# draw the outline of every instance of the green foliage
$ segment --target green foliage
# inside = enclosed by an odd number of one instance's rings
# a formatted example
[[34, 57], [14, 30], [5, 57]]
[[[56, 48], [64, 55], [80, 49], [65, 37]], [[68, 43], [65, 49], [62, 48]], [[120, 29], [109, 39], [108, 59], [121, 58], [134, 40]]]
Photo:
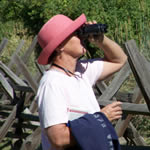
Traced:
[[[83, 13], [87, 16], [87, 20], [95, 20], [98, 22], [108, 24], [108, 31], [107, 35], [111, 38], [117, 42], [122, 45], [126, 41], [131, 39], [135, 39], [140, 47], [145, 49], [148, 45], [146, 41], [149, 37], [150, 29], [149, 30], [150, 24], [150, 0], [113, 0], [109, 1], [103, 0], [62, 0], [39, 0], [41, 1], [33, 0], [0, 0], [0, 28], [1, 28], [0, 32], [1, 38], [8, 29], [6, 36], [12, 36], [9, 33], [15, 29], [17, 30], [19, 25], [17, 24], [21, 21], [28, 32], [25, 32], [29, 35], [36, 35], [44, 23], [53, 16], [57, 14], [63, 14], [68, 16], [73, 19], [77, 18], [79, 16]], [[94, 57], [100, 54], [94, 47], [95, 53], [91, 55]], [[149, 59], [150, 54], [146, 52]], [[144, 41], [146, 45], [142, 46]], [[10, 24], [7, 23], [10, 22]]]

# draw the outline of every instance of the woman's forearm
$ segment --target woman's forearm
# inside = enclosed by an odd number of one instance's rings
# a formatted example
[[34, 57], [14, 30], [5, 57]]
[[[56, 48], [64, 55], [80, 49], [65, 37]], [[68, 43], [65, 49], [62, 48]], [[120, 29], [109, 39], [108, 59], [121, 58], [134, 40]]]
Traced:
[[103, 41], [98, 44], [99, 48], [101, 48], [104, 52], [105, 57], [108, 61], [116, 63], [123, 64], [126, 62], [127, 58], [126, 54], [125, 54], [120, 46], [115, 42], [108, 38], [109, 37], [104, 36]]

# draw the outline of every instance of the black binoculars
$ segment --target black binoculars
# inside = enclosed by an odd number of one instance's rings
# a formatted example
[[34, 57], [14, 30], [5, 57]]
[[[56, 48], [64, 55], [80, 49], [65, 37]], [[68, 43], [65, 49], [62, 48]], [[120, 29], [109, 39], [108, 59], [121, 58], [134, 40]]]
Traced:
[[82, 26], [76, 31], [78, 36], [78, 37], [82, 38], [86, 38], [85, 39], [89, 37], [89, 35], [93, 35], [93, 36], [102, 34], [107, 32], [107, 30], [108, 26], [106, 24], [102, 24], [100, 23], [98, 24], [86, 24]]

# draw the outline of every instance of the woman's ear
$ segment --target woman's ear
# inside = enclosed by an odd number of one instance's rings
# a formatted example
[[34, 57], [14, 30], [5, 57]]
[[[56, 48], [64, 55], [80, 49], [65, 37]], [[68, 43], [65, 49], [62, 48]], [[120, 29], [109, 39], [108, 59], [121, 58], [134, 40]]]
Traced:
[[64, 51], [64, 47], [62, 45], [60, 49], [59, 49], [61, 52]]
[[59, 45], [56, 49], [56, 50], [59, 54], [60, 52], [64, 51], [64, 49], [63, 45]]

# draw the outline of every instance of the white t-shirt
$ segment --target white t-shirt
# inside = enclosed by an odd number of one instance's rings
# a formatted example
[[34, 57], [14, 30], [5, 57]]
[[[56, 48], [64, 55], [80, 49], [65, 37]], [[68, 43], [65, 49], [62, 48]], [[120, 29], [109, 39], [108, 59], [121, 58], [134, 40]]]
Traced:
[[40, 122], [40, 123], [42, 130], [42, 144], [43, 150], [47, 150], [50, 149], [50, 143], [44, 131], [44, 128], [50, 127], [50, 126], [62, 123], [67, 123], [69, 119], [70, 120], [71, 120], [75, 117], [70, 112], [74, 111], [76, 113], [81, 112], [90, 113], [94, 113], [101, 110], [100, 109], [100, 108], [93, 91], [92, 87], [96, 82], [100, 76], [102, 72], [103, 68], [103, 61], [99, 59], [93, 59], [95, 60], [83, 61], [82, 61], [77, 65], [75, 74], [78, 76], [69, 76], [65, 74], [62, 72], [52, 69], [49, 70], [45, 72], [40, 82], [39, 88], [37, 93], [38, 107]]

